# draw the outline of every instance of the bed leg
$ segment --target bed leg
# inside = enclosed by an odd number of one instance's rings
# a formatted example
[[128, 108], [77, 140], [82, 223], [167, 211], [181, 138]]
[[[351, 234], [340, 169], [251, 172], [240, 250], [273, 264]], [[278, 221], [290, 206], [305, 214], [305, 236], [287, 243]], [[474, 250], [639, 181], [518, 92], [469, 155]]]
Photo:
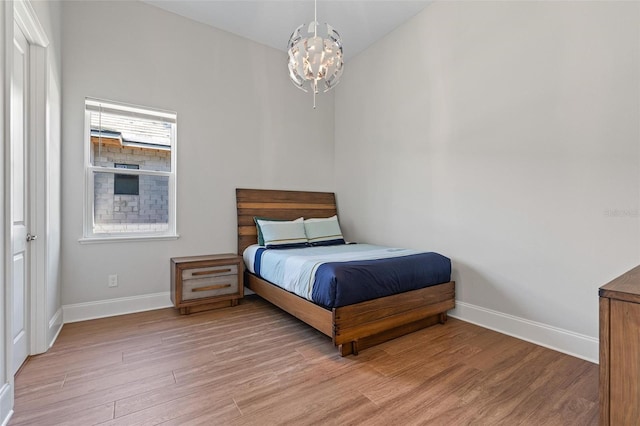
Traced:
[[343, 357], [351, 354], [356, 355], [358, 355], [358, 350], [357, 343], [356, 341], [352, 341], [339, 345], [338, 346], [338, 350], [341, 356]]
[[439, 314], [439, 323], [441, 324], [445, 324], [447, 320], [447, 312], [444, 312]]
[[347, 343], [343, 344], [337, 345], [338, 351], [341, 357], [344, 357], [351, 354], [352, 352], [352, 350], [351, 343]]

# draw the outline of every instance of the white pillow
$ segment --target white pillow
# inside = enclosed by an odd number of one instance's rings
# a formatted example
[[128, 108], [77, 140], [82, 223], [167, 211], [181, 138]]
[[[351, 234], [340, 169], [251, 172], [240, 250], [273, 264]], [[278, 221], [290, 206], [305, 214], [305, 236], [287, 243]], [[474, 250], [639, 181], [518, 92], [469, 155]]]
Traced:
[[308, 241], [305, 232], [304, 221], [302, 217], [292, 221], [271, 221], [258, 219], [257, 222], [262, 232], [266, 248], [284, 248], [303, 247], [308, 245]]
[[306, 235], [310, 244], [315, 246], [345, 244], [345, 242], [336, 215], [329, 218], [315, 218], [304, 220], [304, 226]]

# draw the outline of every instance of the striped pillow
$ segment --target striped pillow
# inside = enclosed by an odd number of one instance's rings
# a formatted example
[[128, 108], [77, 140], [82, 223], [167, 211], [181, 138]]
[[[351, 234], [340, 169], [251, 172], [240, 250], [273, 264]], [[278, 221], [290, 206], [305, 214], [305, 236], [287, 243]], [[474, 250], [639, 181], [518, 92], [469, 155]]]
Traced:
[[260, 220], [272, 222], [281, 222], [288, 221], [285, 219], [277, 219], [265, 217], [254, 216], [254, 221], [256, 224], [258, 245], [263, 246], [265, 246], [264, 239], [260, 225], [258, 224], [258, 220]]
[[315, 218], [304, 220], [304, 224], [305, 232], [309, 242], [313, 246], [320, 246], [345, 244], [345, 242], [336, 215], [329, 218]]
[[264, 243], [266, 248], [286, 248], [303, 247], [308, 245], [308, 241], [305, 232], [304, 223], [303, 218], [299, 218], [293, 221], [276, 221], [258, 220], [256, 221], [262, 232]]

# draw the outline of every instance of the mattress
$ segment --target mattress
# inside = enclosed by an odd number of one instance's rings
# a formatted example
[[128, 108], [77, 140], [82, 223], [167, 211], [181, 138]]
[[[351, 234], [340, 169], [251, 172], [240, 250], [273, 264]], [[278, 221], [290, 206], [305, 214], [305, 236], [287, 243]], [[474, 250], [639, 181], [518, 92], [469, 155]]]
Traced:
[[451, 264], [450, 259], [438, 253], [363, 244], [347, 244], [325, 247], [310, 247], [290, 249], [269, 249], [256, 245], [249, 246], [242, 254], [248, 271], [284, 289], [324, 307], [331, 308], [343, 306], [448, 282], [451, 280]]

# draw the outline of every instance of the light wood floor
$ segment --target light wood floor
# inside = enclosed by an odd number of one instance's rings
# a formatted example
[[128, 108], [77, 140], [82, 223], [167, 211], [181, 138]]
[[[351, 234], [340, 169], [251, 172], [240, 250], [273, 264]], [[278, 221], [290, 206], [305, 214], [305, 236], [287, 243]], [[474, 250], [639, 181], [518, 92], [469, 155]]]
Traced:
[[357, 424], [376, 425], [519, 425], [597, 425], [598, 370], [596, 365], [454, 319], [366, 350], [356, 357], [340, 358], [328, 338], [253, 295], [237, 307], [184, 316], [168, 309], [65, 325], [55, 345], [48, 353], [30, 358], [16, 378], [15, 414], [9, 424], [52, 425], [125, 425], [144, 424], [183, 425]]

